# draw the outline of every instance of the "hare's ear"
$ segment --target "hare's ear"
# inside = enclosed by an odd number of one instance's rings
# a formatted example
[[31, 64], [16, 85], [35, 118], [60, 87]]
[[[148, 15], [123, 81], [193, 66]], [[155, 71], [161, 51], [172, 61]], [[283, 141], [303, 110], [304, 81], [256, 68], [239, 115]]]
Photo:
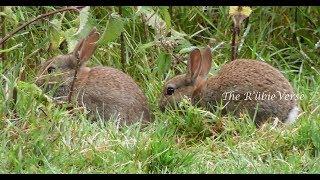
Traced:
[[190, 52], [190, 58], [187, 65], [188, 66], [188, 70], [187, 75], [193, 83], [194, 83], [199, 74], [201, 67], [201, 53], [199, 49], [197, 48]]
[[192, 98], [194, 104], [201, 96], [202, 91], [206, 88], [206, 85], [207, 77], [212, 65], [212, 57], [211, 50], [209, 46], [207, 46], [203, 52], [202, 55], [201, 67], [199, 71], [200, 71], [197, 80], [194, 85], [194, 89], [192, 94]]
[[212, 56], [210, 46], [207, 46], [204, 51], [202, 55], [201, 69], [199, 73], [199, 76], [206, 79], [209, 72], [211, 68], [212, 64]]
[[94, 27], [90, 33], [89, 33], [87, 37], [79, 41], [75, 48], [73, 52], [79, 59], [81, 63], [85, 62], [86, 61], [91, 57], [94, 52], [96, 48], [96, 44], [99, 39], [100, 35], [97, 31], [98, 30]]

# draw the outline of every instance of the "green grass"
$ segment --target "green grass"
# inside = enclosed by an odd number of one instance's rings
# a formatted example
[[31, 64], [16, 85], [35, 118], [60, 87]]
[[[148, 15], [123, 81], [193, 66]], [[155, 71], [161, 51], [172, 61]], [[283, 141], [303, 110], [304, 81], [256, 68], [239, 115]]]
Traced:
[[[174, 7], [170, 25], [177, 31], [186, 34], [185, 41], [179, 46], [169, 51], [161, 46], [150, 46], [154, 39], [155, 33], [152, 28], [148, 28], [149, 37], [145, 37], [144, 26], [139, 16], [132, 7], [124, 7], [123, 16], [127, 19], [124, 32], [126, 55], [125, 71], [134, 78], [148, 97], [151, 109], [155, 116], [154, 122], [143, 129], [139, 123], [118, 130], [114, 121], [90, 122], [83, 113], [69, 114], [65, 107], [55, 106], [40, 99], [30, 86], [30, 91], [18, 91], [17, 103], [13, 107], [11, 92], [21, 76], [21, 70], [25, 69], [24, 81], [33, 84], [37, 65], [43, 60], [62, 53], [66, 53], [66, 49], [48, 49], [51, 35], [55, 33], [48, 20], [61, 19], [61, 15], [55, 15], [49, 19], [37, 23], [18, 33], [6, 43], [6, 50], [22, 42], [20, 47], [6, 53], [7, 59], [0, 63], [2, 79], [6, 78], [7, 88], [1, 85], [0, 98], [0, 172], [5, 173], [320, 173], [320, 69], [319, 52], [314, 47], [320, 36], [319, 7], [298, 7], [297, 12], [297, 23], [295, 23], [295, 7], [254, 7], [248, 25], [249, 29], [238, 57], [251, 58], [265, 61], [277, 68], [288, 78], [297, 93], [304, 96], [300, 103], [302, 112], [297, 122], [290, 126], [269, 123], [257, 129], [250, 118], [244, 116], [238, 119], [232, 116], [222, 117], [219, 112], [208, 112], [203, 109], [194, 107], [187, 101], [183, 102], [178, 110], [170, 110], [164, 113], [160, 112], [157, 104], [165, 79], [186, 71], [182, 62], [175, 67], [163, 65], [163, 62], [174, 60], [173, 53], [185, 60], [187, 54], [178, 54], [181, 48], [192, 46], [204, 47], [210, 40], [215, 48], [219, 43], [224, 43], [213, 52], [213, 66], [211, 73], [215, 72], [230, 59], [231, 23], [227, 7], [210, 7], [204, 12], [201, 7]], [[103, 65], [121, 69], [120, 56], [120, 41], [117, 39], [98, 48], [88, 66]], [[16, 27], [16, 22], [24, 21], [44, 12], [56, 9], [55, 7], [14, 7], [13, 11], [14, 15], [6, 18], [6, 32], [10, 31]], [[91, 7], [92, 23], [102, 32], [111, 13], [118, 8]], [[79, 27], [78, 14], [73, 12], [63, 15], [62, 30]], [[242, 28], [241, 35], [246, 30]], [[11, 93], [6, 93], [6, 88]]]

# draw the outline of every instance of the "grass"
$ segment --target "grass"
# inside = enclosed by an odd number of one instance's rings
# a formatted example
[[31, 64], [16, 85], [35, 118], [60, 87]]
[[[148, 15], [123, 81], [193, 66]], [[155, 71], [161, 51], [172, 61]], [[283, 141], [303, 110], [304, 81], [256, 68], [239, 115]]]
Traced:
[[[178, 48], [168, 51], [161, 46], [150, 46], [154, 39], [154, 29], [148, 28], [149, 37], [145, 37], [144, 26], [140, 16], [136, 14], [132, 7], [127, 7], [122, 11], [125, 18], [130, 19], [125, 26], [124, 35], [127, 61], [124, 70], [134, 78], [148, 97], [151, 109], [155, 116], [154, 122], [142, 129], [139, 123], [118, 130], [113, 120], [107, 121], [89, 122], [83, 113], [69, 114], [66, 108], [42, 102], [32, 90], [24, 92], [18, 91], [17, 103], [13, 107], [11, 92], [6, 94], [6, 89], [12, 90], [22, 76], [25, 82], [33, 83], [36, 72], [35, 66], [45, 59], [67, 51], [63, 49], [48, 49], [53, 29], [47, 19], [30, 26], [17, 34], [6, 43], [7, 49], [21, 43], [21, 46], [6, 53], [7, 59], [0, 63], [0, 71], [3, 79], [7, 79], [7, 88], [1, 85], [0, 98], [0, 160], [0, 172], [5, 173], [320, 173], [320, 73], [319, 52], [315, 50], [314, 45], [319, 39], [319, 21], [320, 9], [316, 7], [299, 7], [297, 21], [295, 21], [295, 7], [254, 7], [249, 21], [250, 27], [239, 55], [242, 58], [252, 58], [265, 61], [277, 68], [288, 78], [297, 93], [304, 96], [300, 103], [302, 112], [297, 122], [292, 126], [266, 124], [259, 129], [255, 128], [252, 120], [245, 115], [238, 119], [232, 116], [222, 116], [218, 112], [208, 112], [203, 109], [191, 106], [188, 101], [184, 101], [178, 110], [170, 110], [164, 113], [160, 112], [157, 104], [165, 79], [186, 71], [182, 62], [174, 70], [173, 65], [161, 67], [159, 61], [173, 61], [172, 53], [184, 59], [187, 54], [178, 54], [179, 50], [192, 45], [201, 47], [211, 41], [214, 47], [222, 43], [213, 53], [213, 62], [212, 74], [230, 59], [231, 25], [227, 7], [210, 7], [204, 12], [201, 7], [174, 7], [171, 22], [172, 27], [179, 32], [186, 34], [185, 41]], [[120, 41], [116, 40], [98, 48], [88, 66], [102, 65], [120, 68]], [[6, 32], [15, 28], [15, 23], [29, 19], [41, 13], [55, 9], [55, 7], [20, 7], [13, 7], [13, 15], [6, 18]], [[93, 23], [102, 31], [110, 14], [118, 8], [91, 7], [90, 11], [94, 19]], [[64, 16], [56, 15], [49, 20], [62, 18], [62, 30], [79, 26], [78, 13], [65, 13]], [[23, 68], [26, 74], [20, 72]]]

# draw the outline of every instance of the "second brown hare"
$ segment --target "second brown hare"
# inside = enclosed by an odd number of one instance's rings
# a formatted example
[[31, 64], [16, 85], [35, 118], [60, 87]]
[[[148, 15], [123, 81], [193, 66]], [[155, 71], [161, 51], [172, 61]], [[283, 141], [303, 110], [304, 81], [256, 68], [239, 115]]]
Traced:
[[270, 119], [276, 118], [285, 123], [293, 123], [297, 118], [299, 111], [297, 100], [297, 96], [295, 95], [292, 87], [288, 81], [279, 70], [264, 62], [250, 59], [237, 59], [228, 63], [221, 67], [220, 71], [215, 76], [207, 77], [211, 68], [212, 62], [212, 54], [209, 46], [201, 52], [198, 48], [191, 51], [187, 66], [188, 70], [186, 74], [179, 75], [169, 80], [165, 83], [162, 96], [159, 105], [162, 112], [168, 105], [172, 106], [180, 102], [183, 97], [189, 97], [194, 104], [198, 104], [211, 110], [220, 105], [223, 107], [222, 112], [224, 114], [231, 113], [237, 116], [246, 112], [254, 119], [256, 125], [258, 126]]
[[109, 67], [87, 67], [85, 64], [92, 56], [96, 48], [100, 35], [94, 27], [87, 37], [79, 41], [72, 53], [57, 56], [42, 63], [38, 77], [36, 81], [36, 85], [43, 87], [47, 91], [54, 91], [53, 97], [66, 101], [69, 93], [76, 69], [78, 69], [77, 77], [74, 84], [73, 97], [80, 106], [85, 106], [89, 113], [95, 117], [99, 116], [103, 119], [107, 120], [113, 117], [118, 119], [121, 124], [131, 124], [140, 120], [144, 123], [150, 121], [150, 114], [146, 97], [145, 96], [139, 87], [131, 77], [119, 70]]

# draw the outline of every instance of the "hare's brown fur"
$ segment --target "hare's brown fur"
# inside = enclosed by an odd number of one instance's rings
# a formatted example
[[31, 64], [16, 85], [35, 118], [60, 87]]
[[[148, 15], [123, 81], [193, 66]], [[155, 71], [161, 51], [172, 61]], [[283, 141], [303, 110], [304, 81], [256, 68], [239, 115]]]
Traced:
[[147, 100], [143, 93], [138, 86], [131, 77], [124, 73], [116, 69], [108, 67], [93, 67], [90, 71], [83, 75], [80, 72], [79, 77], [83, 77], [86, 79], [78, 78], [75, 84], [75, 94], [77, 94], [78, 100], [77, 98], [78, 103], [84, 104], [90, 111], [94, 112], [96, 111], [102, 113], [103, 119], [109, 119], [112, 115], [116, 115], [118, 114], [121, 119], [127, 122], [131, 123], [131, 121], [138, 120], [143, 116], [143, 121], [148, 121], [150, 120], [148, 107]]
[[[256, 123], [259, 124], [265, 120], [272, 117], [276, 117], [284, 122], [288, 116], [291, 109], [297, 105], [295, 97], [290, 97], [288, 100], [284, 100], [285, 94], [294, 95], [293, 89], [289, 82], [282, 74], [282, 73], [270, 65], [260, 61], [244, 59], [238, 59], [224, 65], [216, 76], [209, 78], [207, 82], [207, 88], [204, 89], [203, 96], [203, 100], [207, 106], [222, 102], [225, 106], [225, 112], [234, 112], [237, 114], [244, 110], [249, 110], [249, 115], [254, 116], [256, 113]], [[240, 96], [237, 101], [236, 99], [230, 100], [230, 96], [227, 96], [226, 92], [234, 92], [234, 95], [239, 94]], [[265, 95], [264, 101], [261, 97], [263, 93], [271, 96], [274, 94], [275, 98], [267, 98]], [[260, 99], [256, 95], [260, 93]]]
[[[61, 100], [66, 100], [71, 88], [71, 86], [75, 72], [78, 66], [77, 63], [81, 62], [74, 85], [72, 98], [77, 100], [78, 105], [83, 106], [96, 118], [98, 114], [103, 119], [109, 120], [111, 117], [120, 118], [120, 123], [130, 124], [139, 120], [142, 119], [142, 122], [149, 122], [151, 119], [147, 101], [145, 96], [139, 87], [131, 77], [119, 70], [109, 67], [96, 67], [90, 68], [85, 66], [85, 61], [87, 61], [93, 53], [95, 48], [93, 41], [97, 41], [98, 35], [94, 30], [90, 34], [86, 39], [79, 42], [73, 53], [58, 56], [41, 64], [40, 73], [36, 82], [40, 86], [44, 86], [46, 91], [53, 90], [54, 86], [58, 88], [54, 91], [54, 97], [62, 97]], [[50, 74], [49, 75], [48, 68], [54, 68], [55, 72]], [[78, 55], [80, 58], [76, 59]]]
[[[193, 53], [200, 55], [199, 50], [192, 52], [189, 61], [193, 61], [193, 66], [187, 66], [193, 73], [203, 75], [192, 79], [189, 72], [185, 74], [174, 77], [165, 83], [163, 95], [160, 101], [159, 105], [162, 110], [167, 106], [180, 101], [183, 96], [191, 98], [193, 103], [196, 103], [211, 110], [218, 105], [224, 105], [223, 113], [232, 113], [236, 115], [246, 112], [252, 117], [255, 117], [255, 123], [258, 125], [271, 118], [279, 118], [282, 122], [286, 122], [292, 109], [297, 109], [297, 101], [292, 87], [288, 81], [279, 70], [264, 62], [250, 59], [238, 59], [224, 65], [216, 75], [206, 78], [205, 74], [208, 74], [211, 64], [211, 52], [209, 46], [202, 56], [206, 62], [198, 69], [193, 67], [198, 67], [194, 64], [199, 61]], [[176, 87], [174, 94], [170, 95], [166, 94], [167, 87]], [[234, 96], [230, 96], [231, 91]], [[261, 96], [255, 96], [259, 94]]]

